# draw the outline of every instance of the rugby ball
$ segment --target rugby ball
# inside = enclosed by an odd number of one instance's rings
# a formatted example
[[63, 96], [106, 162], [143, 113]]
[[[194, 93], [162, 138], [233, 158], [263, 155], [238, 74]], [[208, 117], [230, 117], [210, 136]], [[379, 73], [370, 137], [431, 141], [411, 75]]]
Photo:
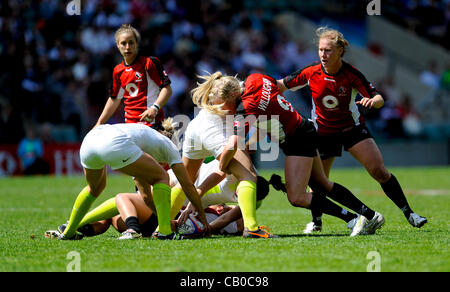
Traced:
[[204, 233], [205, 229], [204, 225], [196, 218], [196, 213], [192, 214], [190, 214], [187, 220], [183, 223], [178, 225], [177, 230], [178, 233], [184, 235], [195, 236]]

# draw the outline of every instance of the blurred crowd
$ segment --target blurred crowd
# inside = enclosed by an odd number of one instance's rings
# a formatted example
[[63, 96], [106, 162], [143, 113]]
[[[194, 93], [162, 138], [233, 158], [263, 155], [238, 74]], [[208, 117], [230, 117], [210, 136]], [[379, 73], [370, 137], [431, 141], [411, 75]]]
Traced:
[[[0, 125], [0, 143], [19, 143], [29, 127], [37, 129], [43, 142], [53, 142], [80, 141], [85, 134], [95, 123], [107, 99], [113, 67], [121, 61], [120, 55], [115, 45], [114, 32], [123, 23], [130, 23], [140, 31], [142, 38], [140, 54], [156, 56], [161, 60], [172, 82], [173, 94], [165, 108], [167, 115], [171, 116], [181, 113], [193, 116], [193, 106], [189, 93], [198, 80], [196, 75], [217, 70], [243, 78], [251, 72], [264, 72], [278, 78], [301, 68], [317, 59], [316, 52], [306, 48], [303, 42], [293, 42], [276, 19], [283, 7], [266, 9], [258, 5], [250, 6], [239, 0], [188, 0], [156, 0], [152, 1], [136, 0], [105, 0], [71, 1], [81, 3], [81, 15], [68, 15], [66, 11], [69, 0], [8, 0], [0, 3], [0, 101], [1, 112]], [[299, 93], [299, 104], [306, 106], [300, 112], [309, 115], [310, 102], [306, 93]], [[404, 106], [403, 112], [414, 112], [407, 97], [398, 97], [398, 103]], [[123, 122], [123, 113], [119, 109], [112, 122]], [[448, 24], [448, 9], [443, 11]], [[383, 116], [378, 112], [377, 119]], [[407, 3], [416, 1], [401, 1]]]
[[[244, 76], [253, 71], [260, 70], [272, 74], [279, 71], [278, 63], [285, 69], [290, 70], [284, 50], [296, 50], [287, 47], [287, 37], [273, 24], [271, 12], [255, 9], [245, 9], [242, 1], [203, 1], [197, 0], [185, 1], [101, 0], [81, 1], [81, 15], [68, 15], [65, 10], [70, 1], [50, 0], [33, 1], [29, 0], [17, 1], [2, 1], [0, 20], [0, 58], [3, 65], [0, 69], [1, 143], [18, 143], [25, 134], [26, 126], [38, 126], [44, 140], [79, 140], [93, 126], [105, 103], [114, 66], [121, 61], [114, 39], [114, 32], [123, 23], [130, 23], [140, 31], [142, 38], [140, 54], [156, 56], [161, 60], [172, 82], [173, 94], [165, 109], [167, 114], [193, 113], [193, 106], [188, 91], [195, 86], [196, 74], [221, 70], [229, 74]], [[118, 110], [115, 121], [122, 121], [122, 113]], [[294, 59], [291, 64], [300, 65]]]
[[392, 21], [416, 33], [421, 36], [441, 45], [450, 50], [450, 0], [383, 0], [383, 15]]

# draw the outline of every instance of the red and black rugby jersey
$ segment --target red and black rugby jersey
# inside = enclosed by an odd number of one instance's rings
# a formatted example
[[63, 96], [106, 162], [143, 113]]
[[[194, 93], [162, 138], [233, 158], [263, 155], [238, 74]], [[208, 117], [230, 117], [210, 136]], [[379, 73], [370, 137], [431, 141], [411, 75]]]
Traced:
[[248, 76], [244, 83], [244, 91], [237, 105], [236, 116], [241, 115], [245, 117], [252, 115], [259, 119], [261, 122], [261, 116], [265, 115], [268, 121], [272, 119], [278, 119], [279, 123], [281, 127], [280, 132], [280, 139], [284, 139], [283, 135], [292, 135], [297, 127], [301, 125], [302, 117], [284, 97], [280, 92], [275, 79], [269, 76], [257, 73]]
[[333, 75], [325, 73], [321, 64], [317, 62], [313, 64], [295, 72], [289, 75], [283, 79], [284, 85], [289, 89], [294, 91], [308, 85], [312, 94], [313, 105], [311, 117], [317, 129], [319, 134], [329, 134], [339, 132], [365, 122], [359, 111], [355, 101], [357, 93], [364, 97], [371, 98], [378, 93], [371, 83], [369, 83], [363, 74], [353, 66], [345, 62], [337, 73]]
[[[164, 70], [162, 65], [158, 58], [152, 57], [137, 56], [135, 61], [130, 65], [126, 65], [123, 61], [115, 67], [113, 73], [113, 81], [109, 92], [110, 98], [124, 98], [125, 122], [130, 123], [138, 123], [140, 118], [139, 115], [149, 108], [157, 99], [161, 89], [171, 83], [170, 79]], [[164, 116], [162, 109], [157, 116]], [[147, 122], [145, 124], [151, 124]]]

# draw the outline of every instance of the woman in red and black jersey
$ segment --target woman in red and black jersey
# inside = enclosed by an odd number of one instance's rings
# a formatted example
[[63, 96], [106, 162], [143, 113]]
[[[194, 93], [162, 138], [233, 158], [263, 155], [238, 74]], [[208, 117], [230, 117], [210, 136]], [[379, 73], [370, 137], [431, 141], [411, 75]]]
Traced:
[[[235, 134], [231, 135], [227, 144], [220, 155], [220, 170], [226, 171], [229, 164], [246, 134], [248, 128], [253, 124], [261, 127], [261, 120], [270, 121], [271, 125], [280, 125], [275, 129], [271, 126], [269, 133], [273, 137], [278, 138], [282, 150], [286, 156], [285, 165], [285, 175], [288, 200], [294, 206], [315, 210], [338, 217], [349, 223], [353, 236], [363, 233], [373, 234], [380, 226], [376, 225], [368, 226], [366, 217], [372, 218], [375, 212], [366, 206], [360, 201], [347, 189], [337, 183], [331, 182], [325, 175], [316, 146], [317, 134], [313, 124], [301, 116], [281, 94], [273, 77], [261, 74], [250, 74], [241, 87], [239, 79], [228, 76], [224, 81], [221, 74], [216, 73], [207, 77], [201, 77], [212, 84], [209, 92], [205, 93], [205, 102], [211, 101], [212, 104], [219, 105], [230, 114], [234, 114]], [[332, 198], [347, 207], [362, 215], [358, 217], [330, 201], [325, 196]], [[314, 188], [314, 195], [306, 190], [308, 184]], [[234, 87], [225, 83], [237, 83]]]
[[[340, 32], [326, 28], [319, 28], [317, 32], [318, 40], [318, 54], [321, 61], [297, 71], [278, 81], [278, 86], [283, 93], [287, 88], [294, 91], [308, 85], [312, 93], [313, 107], [311, 116], [319, 136], [319, 143], [318, 147], [326, 175], [329, 176], [330, 170], [336, 156], [341, 156], [342, 148], [352, 154], [367, 170], [372, 177], [379, 182], [386, 195], [401, 209], [411, 225], [415, 227], [421, 227], [427, 222], [426, 218], [420, 216], [413, 212], [409, 205], [400, 185], [396, 178], [385, 168], [381, 153], [364, 122], [363, 117], [358, 109], [358, 105], [368, 108], [381, 108], [384, 104], [384, 99], [368, 81], [361, 72], [351, 65], [342, 60], [348, 43]], [[313, 214], [313, 221], [315, 225], [321, 226], [320, 214]], [[357, 102], [356, 97], [358, 93], [363, 97]]]
[[114, 68], [112, 85], [109, 91], [109, 97], [105, 106], [95, 126], [106, 123], [117, 109], [123, 99], [124, 100], [125, 120], [126, 123], [143, 123], [150, 126], [160, 123], [164, 118], [164, 114], [161, 108], [166, 104], [172, 93], [171, 82], [162, 65], [158, 58], [154, 57], [146, 57], [138, 55], [138, 47], [140, 40], [140, 35], [137, 30], [128, 24], [124, 24], [115, 33], [116, 44], [124, 60]]

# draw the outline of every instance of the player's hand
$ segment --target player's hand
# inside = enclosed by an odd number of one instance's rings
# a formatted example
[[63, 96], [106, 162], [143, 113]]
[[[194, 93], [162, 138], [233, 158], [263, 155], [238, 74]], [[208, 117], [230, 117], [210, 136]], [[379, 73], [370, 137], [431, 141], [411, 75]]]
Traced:
[[178, 219], [179, 224], [181, 224], [185, 222], [189, 217], [190, 214], [196, 212], [195, 207], [191, 204], [193, 203], [189, 203], [186, 208], [180, 215]]
[[146, 110], [141, 114], [139, 116], [141, 121], [153, 122], [157, 114], [157, 112], [155, 108], [151, 107], [150, 108]]
[[384, 104], [384, 99], [380, 96], [382, 95], [377, 95], [372, 98], [363, 98], [359, 101], [356, 102], [356, 104], [361, 105], [369, 109], [374, 108], [379, 109], [377, 108], [381, 108]]
[[373, 99], [364, 97], [365, 98], [363, 98], [359, 101], [356, 102], [356, 104], [361, 105], [367, 108], [371, 109], [374, 105], [374, 101]]

